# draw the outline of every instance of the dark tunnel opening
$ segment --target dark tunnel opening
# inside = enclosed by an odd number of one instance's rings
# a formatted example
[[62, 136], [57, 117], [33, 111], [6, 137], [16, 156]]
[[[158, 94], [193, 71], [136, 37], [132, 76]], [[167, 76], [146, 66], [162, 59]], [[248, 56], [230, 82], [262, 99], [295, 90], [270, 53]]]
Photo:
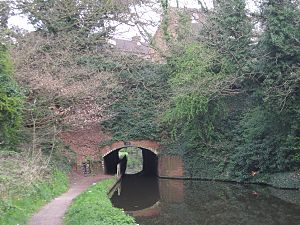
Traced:
[[[143, 148], [139, 148], [142, 152], [142, 170], [136, 174], [147, 176], [157, 176], [158, 174], [158, 157], [155, 153], [150, 150]], [[106, 174], [112, 175], [117, 173], [117, 164], [120, 162], [119, 151], [125, 148], [120, 148], [122, 149], [117, 149], [115, 150], [103, 157], [104, 166], [104, 170]], [[125, 172], [126, 174], [126, 170], [125, 168]], [[128, 158], [130, 157], [129, 155]]]
[[103, 158], [104, 166], [104, 170], [105, 174], [107, 174], [112, 175], [117, 173], [117, 165], [119, 162], [120, 161], [118, 151], [119, 153], [119, 150], [115, 150], [108, 154], [104, 157]]
[[142, 174], [146, 176], [157, 176], [158, 174], [158, 156], [150, 150], [141, 148], [142, 149], [143, 161], [143, 167]]

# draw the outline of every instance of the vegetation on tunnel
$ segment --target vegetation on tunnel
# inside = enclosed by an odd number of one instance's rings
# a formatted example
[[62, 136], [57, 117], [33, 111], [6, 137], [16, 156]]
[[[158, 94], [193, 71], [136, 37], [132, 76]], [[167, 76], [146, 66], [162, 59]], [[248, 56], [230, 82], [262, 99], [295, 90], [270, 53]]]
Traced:
[[[172, 15], [166, 2], [162, 29], [168, 50], [163, 64], [149, 66], [150, 62], [131, 64], [131, 70], [123, 71], [116, 76], [125, 84], [120, 98], [109, 107], [116, 115], [103, 122], [104, 127], [113, 134], [116, 140], [126, 140], [152, 137], [161, 142], [168, 155], [177, 154], [184, 158], [185, 176], [194, 178], [232, 180], [240, 182], [255, 182], [266, 183], [281, 187], [299, 188], [300, 152], [300, 120], [299, 63], [300, 59], [299, 44], [299, 1], [284, 1], [280, 2], [271, 0], [258, 4], [259, 10], [256, 14], [249, 14], [245, 0], [216, 1], [213, 9], [203, 9], [199, 14], [201, 30], [194, 29], [190, 22], [190, 13], [180, 10]], [[172, 21], [178, 21], [176, 30]], [[177, 34], [172, 33], [175, 29]]]
[[[145, 22], [131, 13], [132, 1], [103, 1], [95, 0], [75, 1], [71, 0], [31, 1], [0, 1], [0, 173], [1, 219], [6, 209], [19, 210], [10, 199], [26, 199], [27, 193], [40, 183], [49, 183], [57, 171], [68, 172], [73, 164], [77, 163], [85, 146], [75, 154], [71, 148], [75, 147], [62, 142], [60, 135], [64, 132], [95, 126], [112, 136], [112, 141], [153, 140], [161, 143], [165, 155], [180, 155], [184, 161], [185, 177], [230, 180], [241, 182], [259, 182], [285, 188], [300, 188], [300, 57], [299, 40], [300, 2], [292, 0], [253, 0], [257, 5], [257, 12], [250, 12], [245, 0], [215, 0], [212, 8], [208, 8], [200, 1], [197, 9], [192, 12], [187, 9], [174, 9], [167, 4], [171, 1], [161, 1], [162, 20], [156, 35], [148, 42], [155, 54], [149, 53], [146, 58], [136, 54], [127, 54], [116, 49], [109, 43], [116, 33], [115, 23], [107, 23], [107, 20], [145, 26]], [[28, 21], [35, 31], [29, 32], [7, 26], [16, 7], [19, 13], [28, 17]], [[151, 173], [157, 172], [157, 155], [142, 148], [144, 170], [151, 167]], [[114, 168], [119, 156], [116, 151], [107, 162]], [[141, 1], [146, 5], [153, 1]], [[66, 183], [61, 182], [62, 191]]]

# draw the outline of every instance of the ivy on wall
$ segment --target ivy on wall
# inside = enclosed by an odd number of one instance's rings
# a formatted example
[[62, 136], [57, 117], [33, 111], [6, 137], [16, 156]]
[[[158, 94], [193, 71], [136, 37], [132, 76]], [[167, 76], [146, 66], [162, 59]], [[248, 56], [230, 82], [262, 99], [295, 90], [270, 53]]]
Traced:
[[160, 106], [167, 93], [166, 90], [166, 78], [163, 65], [159, 65], [133, 56], [128, 56], [126, 60], [123, 63], [123, 69], [119, 71], [116, 75], [122, 88], [110, 94], [117, 100], [108, 108], [113, 116], [101, 124], [112, 133], [115, 140], [128, 140], [145, 139], [158, 140], [160, 139], [161, 129], [158, 117], [161, 113]]

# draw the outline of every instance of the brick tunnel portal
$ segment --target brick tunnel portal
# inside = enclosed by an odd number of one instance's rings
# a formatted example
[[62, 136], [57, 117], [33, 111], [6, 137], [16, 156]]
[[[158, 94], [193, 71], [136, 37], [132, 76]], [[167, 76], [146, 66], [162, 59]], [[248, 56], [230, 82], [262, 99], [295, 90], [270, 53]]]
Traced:
[[[150, 150], [145, 148], [139, 148], [142, 152], [143, 164], [142, 171], [139, 173], [146, 176], [157, 176], [158, 174], [158, 158], [157, 154]], [[115, 150], [111, 152], [103, 157], [104, 169], [105, 173], [108, 174], [116, 174], [117, 172], [117, 164], [120, 162], [119, 153], [120, 150], [127, 147], [123, 147]]]

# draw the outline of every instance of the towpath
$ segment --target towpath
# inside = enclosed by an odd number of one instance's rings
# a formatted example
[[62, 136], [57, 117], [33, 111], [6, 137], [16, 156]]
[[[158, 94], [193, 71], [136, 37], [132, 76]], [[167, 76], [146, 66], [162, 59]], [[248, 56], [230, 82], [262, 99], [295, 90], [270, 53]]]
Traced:
[[73, 173], [70, 178], [70, 187], [68, 191], [54, 199], [49, 203], [42, 208], [37, 213], [33, 215], [28, 224], [31, 225], [62, 225], [63, 223], [64, 215], [66, 212], [73, 199], [90, 186], [94, 183], [99, 181], [110, 177], [110, 176], [99, 174], [95, 176], [90, 176], [86, 177]]

